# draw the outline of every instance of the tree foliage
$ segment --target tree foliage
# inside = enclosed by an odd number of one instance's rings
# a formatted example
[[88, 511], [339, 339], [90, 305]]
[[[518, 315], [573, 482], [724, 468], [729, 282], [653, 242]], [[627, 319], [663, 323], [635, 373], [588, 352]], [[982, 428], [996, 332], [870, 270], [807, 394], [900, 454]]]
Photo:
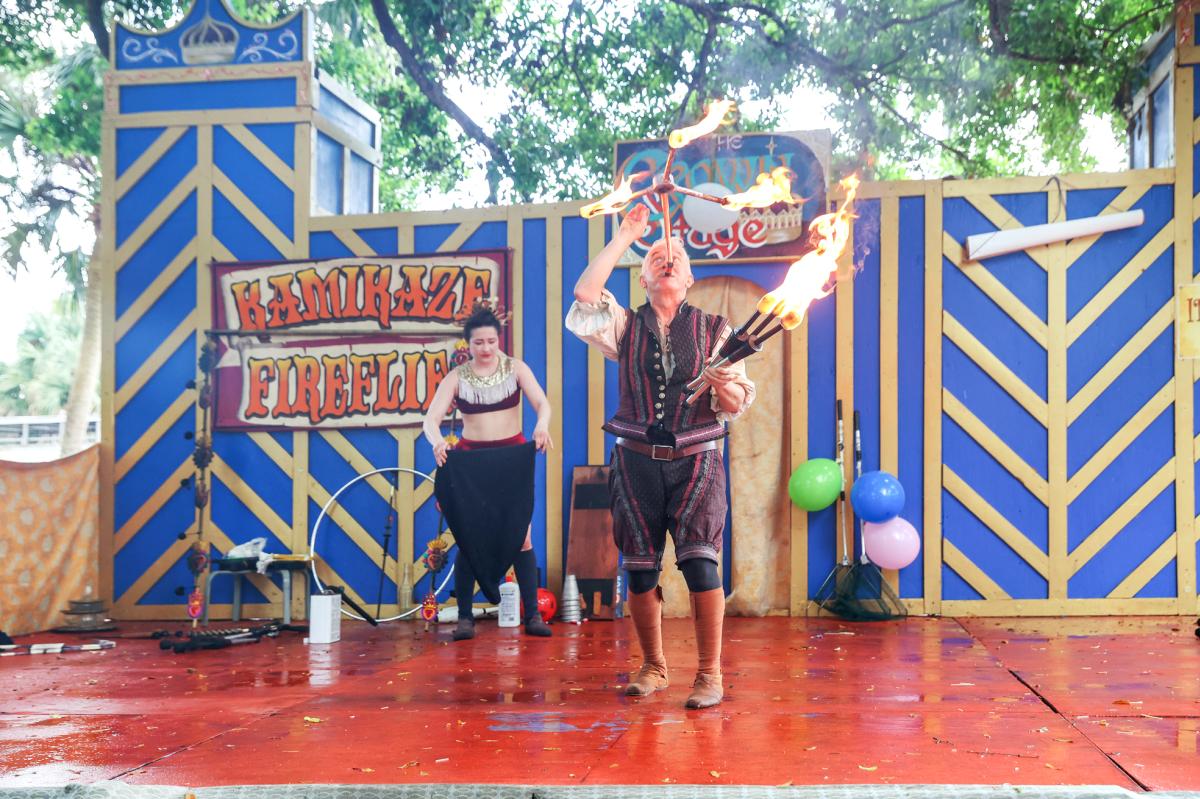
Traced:
[[[0, 415], [56, 415], [65, 407], [75, 369], [82, 331], [82, 320], [78, 314], [72, 312], [65, 302], [60, 302], [51, 312], [32, 314], [18, 339], [16, 358], [10, 363], [0, 363]], [[97, 386], [93, 386], [91, 393], [92, 412], [98, 405]]]

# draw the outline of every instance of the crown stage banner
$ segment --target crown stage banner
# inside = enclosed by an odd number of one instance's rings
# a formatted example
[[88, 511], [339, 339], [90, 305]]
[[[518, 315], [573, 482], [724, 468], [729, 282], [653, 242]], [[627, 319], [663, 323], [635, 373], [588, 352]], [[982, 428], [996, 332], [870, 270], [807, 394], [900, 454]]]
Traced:
[[[751, 188], [759, 175], [783, 166], [793, 173], [792, 191], [806, 200], [799, 206], [778, 205], [769, 208], [735, 211], [696, 197], [673, 198], [670, 204], [672, 231], [682, 239], [693, 263], [795, 259], [805, 250], [808, 222], [827, 211], [826, 193], [832, 140], [829, 131], [727, 134], [701, 137], [679, 150], [672, 164], [671, 177], [677, 185], [720, 197]], [[618, 142], [615, 147], [615, 184], [627, 176], [637, 175], [632, 189], [644, 188], [663, 169], [669, 150], [666, 139]], [[630, 248], [639, 260], [663, 234], [661, 195], [650, 194], [643, 200], [652, 210], [646, 234]]]
[[[214, 381], [214, 427], [219, 430], [249, 430], [419, 426], [439, 383], [455, 365], [456, 346], [462, 340], [460, 321], [477, 300], [496, 299], [507, 308], [510, 300], [510, 253], [507, 249], [388, 257], [355, 257], [320, 260], [212, 264], [214, 337], [218, 347]], [[510, 348], [510, 332], [506, 327], [499, 332], [506, 351]]]

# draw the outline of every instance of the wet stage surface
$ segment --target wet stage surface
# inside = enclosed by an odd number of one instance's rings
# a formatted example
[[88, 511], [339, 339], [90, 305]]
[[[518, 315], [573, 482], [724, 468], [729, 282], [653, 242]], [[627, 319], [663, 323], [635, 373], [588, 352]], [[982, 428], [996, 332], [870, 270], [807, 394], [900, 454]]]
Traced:
[[[894, 623], [851, 624], [828, 619], [728, 619], [725, 628], [725, 703], [693, 712], [682, 708], [695, 670], [694, 639], [690, 619], [664, 623], [672, 687], [645, 700], [626, 699], [620, 691], [638, 660], [630, 621], [554, 624], [554, 638], [536, 639], [481, 621], [474, 641], [452, 643], [447, 624], [427, 633], [418, 624], [343, 624], [343, 640], [335, 645], [305, 646], [297, 633], [229, 649], [179, 655], [161, 651], [155, 640], [120, 639], [110, 651], [0, 658], [0, 786], [44, 785], [117, 779], [130, 783], [198, 786], [289, 783], [762, 784], [1112, 784], [1135, 790], [1200, 790], [1200, 646], [1191, 619], [915, 619]], [[110, 638], [180, 625], [123, 624]], [[65, 640], [47, 633], [20, 642]]]

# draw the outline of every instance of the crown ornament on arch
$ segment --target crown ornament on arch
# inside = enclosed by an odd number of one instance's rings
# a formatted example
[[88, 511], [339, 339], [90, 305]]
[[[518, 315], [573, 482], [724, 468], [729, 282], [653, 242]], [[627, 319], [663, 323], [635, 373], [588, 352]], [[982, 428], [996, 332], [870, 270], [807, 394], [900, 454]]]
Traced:
[[238, 46], [239, 34], [235, 27], [212, 17], [210, 9], [211, 0], [205, 0], [205, 11], [203, 17], [195, 24], [184, 30], [180, 36], [180, 49], [183, 62], [189, 65], [208, 65], [232, 62]]

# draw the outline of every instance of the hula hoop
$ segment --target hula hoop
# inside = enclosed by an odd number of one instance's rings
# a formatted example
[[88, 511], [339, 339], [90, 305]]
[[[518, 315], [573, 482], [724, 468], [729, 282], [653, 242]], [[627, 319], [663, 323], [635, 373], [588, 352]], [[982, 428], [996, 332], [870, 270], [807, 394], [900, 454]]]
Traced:
[[[431, 483], [434, 483], [433, 477], [417, 470], [404, 467], [385, 467], [358, 475], [339, 488], [323, 506], [313, 526], [309, 544], [309, 552], [315, 554], [315, 546], [321, 523], [325, 518], [329, 509], [343, 492], [360, 481], [375, 475], [394, 472], [411, 474]], [[420, 610], [420, 604], [409, 610], [391, 617], [376, 619], [381, 623], [404, 619]], [[310, 568], [313, 582], [321, 592], [325, 587], [317, 574], [315, 557]], [[453, 564], [440, 584], [434, 593], [439, 595], [449, 582], [454, 572]], [[360, 616], [341, 607], [341, 613], [349, 618], [365, 620]]]

